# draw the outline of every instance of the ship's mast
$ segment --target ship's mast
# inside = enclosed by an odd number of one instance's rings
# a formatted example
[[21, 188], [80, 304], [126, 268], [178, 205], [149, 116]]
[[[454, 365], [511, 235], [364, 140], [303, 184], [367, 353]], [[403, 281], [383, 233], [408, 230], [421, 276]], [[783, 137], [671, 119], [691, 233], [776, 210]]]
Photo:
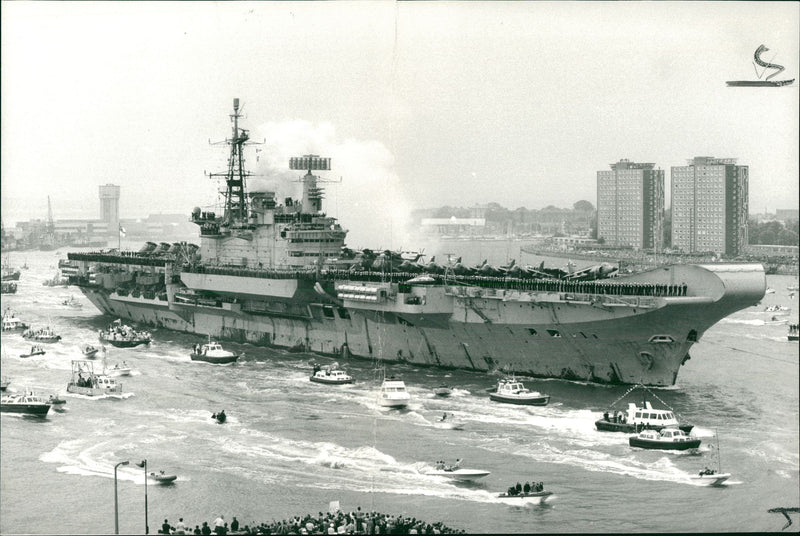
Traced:
[[250, 175], [244, 168], [243, 147], [249, 139], [248, 130], [238, 128], [238, 121], [241, 116], [238, 97], [233, 100], [234, 113], [230, 115], [232, 123], [232, 137], [225, 142], [231, 146], [227, 171], [224, 175], [220, 173], [208, 175], [217, 178], [224, 177], [226, 182], [225, 199], [225, 212], [223, 218], [223, 225], [233, 226], [246, 225], [248, 212], [247, 201], [245, 189], [245, 178]]

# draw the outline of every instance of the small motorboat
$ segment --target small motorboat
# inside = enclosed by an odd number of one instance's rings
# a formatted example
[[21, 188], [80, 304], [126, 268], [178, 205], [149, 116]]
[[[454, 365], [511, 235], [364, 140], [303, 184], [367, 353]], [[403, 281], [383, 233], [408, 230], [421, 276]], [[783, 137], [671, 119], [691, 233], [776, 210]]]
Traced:
[[524, 387], [523, 383], [513, 378], [508, 379], [501, 379], [498, 383], [496, 390], [490, 392], [490, 399], [493, 401], [521, 405], [529, 405], [544, 406], [549, 403], [550, 396], [536, 391], [531, 391]]
[[28, 329], [23, 332], [22, 336], [23, 338], [37, 342], [50, 343], [55, 343], [61, 340], [61, 336], [56, 334], [49, 326], [45, 328], [37, 329]]
[[91, 345], [87, 345], [82, 349], [82, 353], [84, 357], [84, 358], [89, 359], [94, 358], [97, 354], [99, 352], [99, 348], [97, 348]]
[[458, 459], [453, 465], [446, 464], [442, 461], [437, 462], [434, 469], [425, 472], [425, 475], [443, 477], [451, 480], [460, 481], [470, 481], [479, 479], [488, 476], [491, 472], [483, 470], [461, 468], [462, 459]]
[[404, 382], [399, 378], [392, 376], [383, 379], [378, 396], [378, 404], [383, 407], [401, 408], [407, 406], [410, 400], [410, 395], [407, 390]]
[[61, 405], [66, 404], [66, 400], [56, 393], [55, 395], [50, 395], [49, 400], [48, 400], [51, 405]]
[[790, 324], [788, 333], [787, 337], [788, 341], [796, 341], [800, 340], [800, 333], [798, 330], [798, 324]]
[[162, 470], [157, 473], [153, 472], [149, 473], [148, 477], [153, 480], [160, 484], [172, 484], [177, 479], [177, 475], [167, 474]]
[[535, 491], [523, 492], [511, 494], [510, 492], [511, 491], [497, 495], [499, 501], [512, 506], [523, 506], [533, 504], [543, 504], [554, 492], [542, 490], [540, 491]]
[[11, 309], [7, 308], [3, 315], [2, 320], [2, 328], [1, 328], [3, 332], [12, 331], [23, 331], [28, 330], [29, 326], [21, 321]]
[[69, 298], [62, 301], [62, 305], [69, 307], [76, 308], [82, 308], [83, 304], [79, 301], [74, 298], [74, 296], [70, 296]]
[[107, 330], [99, 332], [99, 340], [104, 343], [108, 343], [116, 347], [123, 348], [129, 348], [150, 343], [152, 339], [151, 334], [146, 331], [136, 331], [130, 326], [122, 324], [119, 319], [109, 326]]
[[727, 480], [732, 476], [730, 473], [720, 473], [712, 469], [706, 468], [698, 473], [698, 475], [692, 477], [693, 480], [698, 480], [709, 486], [718, 486]]
[[766, 308], [765, 308], [764, 312], [783, 313], [789, 312], [791, 310], [789, 307], [778, 305], [773, 305]]
[[320, 366], [315, 363], [313, 372], [309, 380], [316, 383], [335, 385], [348, 384], [353, 383], [353, 378], [344, 371], [338, 368], [338, 363], [334, 363], [327, 366]]
[[0, 412], [7, 413], [14, 413], [38, 416], [46, 416], [50, 409], [51, 405], [48, 401], [31, 393], [26, 393], [22, 394], [4, 394], [0, 399]]
[[699, 448], [701, 441], [699, 438], [694, 438], [687, 435], [684, 431], [677, 428], [665, 428], [659, 431], [653, 430], [644, 430], [637, 435], [629, 438], [629, 446], [646, 449], [665, 450], [686, 450]]
[[223, 349], [219, 343], [210, 341], [202, 346], [196, 344], [193, 351], [190, 355], [192, 361], [202, 361], [215, 364], [225, 364], [234, 362], [243, 354], [237, 354]]
[[455, 417], [454, 414], [444, 412], [442, 416], [434, 421], [434, 424], [437, 428], [453, 430], [464, 430], [464, 423], [460, 420]]
[[765, 294], [774, 294], [775, 292], [775, 290], [773, 288], [769, 287], [765, 290]]
[[42, 346], [40, 345], [34, 345], [33, 347], [32, 345], [30, 352], [25, 354], [21, 354], [20, 356], [21, 358], [25, 358], [34, 356], [43, 355], [46, 353]]
[[131, 372], [131, 368], [127, 364], [124, 360], [122, 364], [116, 363], [112, 368], [104, 369], [104, 373], [109, 376], [130, 376]]
[[452, 388], [446, 384], [442, 384], [435, 388], [434, 389], [434, 395], [442, 397], [449, 397], [452, 393]]
[[118, 395], [122, 395], [122, 385], [112, 378], [104, 374], [95, 374], [93, 370], [93, 362], [84, 360], [72, 360], [72, 375], [66, 389], [68, 393], [90, 396]]
[[224, 410], [221, 411], [217, 413], [212, 414], [211, 418], [215, 420], [220, 424], [225, 423], [227, 419], [227, 417]]
[[688, 434], [694, 426], [690, 424], [680, 424], [671, 410], [653, 408], [650, 402], [645, 400], [639, 405], [629, 402], [627, 412], [614, 411], [612, 416], [608, 411], [604, 412], [603, 418], [594, 422], [598, 431], [636, 433], [644, 429], [649, 429], [658, 431], [666, 427], [677, 427]]

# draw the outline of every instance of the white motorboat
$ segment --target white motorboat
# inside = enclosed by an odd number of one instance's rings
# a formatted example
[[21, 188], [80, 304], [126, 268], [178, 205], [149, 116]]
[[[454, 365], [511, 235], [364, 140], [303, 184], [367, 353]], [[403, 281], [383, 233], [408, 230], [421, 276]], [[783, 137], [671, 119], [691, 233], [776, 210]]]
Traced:
[[4, 394], [0, 400], [0, 412], [9, 413], [15, 413], [38, 416], [46, 416], [51, 406], [50, 402], [43, 398], [27, 392], [20, 394]]
[[310, 381], [318, 383], [334, 385], [348, 384], [353, 383], [353, 378], [343, 370], [339, 369], [337, 363], [333, 363], [333, 364], [325, 366], [314, 365], [314, 371], [310, 377]]
[[22, 336], [23, 338], [37, 342], [50, 343], [55, 343], [61, 340], [61, 336], [56, 334], [50, 327], [35, 329], [28, 329], [23, 332]]
[[109, 368], [104, 368], [104, 373], [108, 376], [130, 376], [131, 372], [131, 369], [124, 360], [122, 363], [116, 363], [113, 367]]
[[2, 332], [11, 331], [23, 331], [28, 330], [29, 326], [21, 321], [9, 307], [4, 313], [2, 319]]
[[712, 486], [718, 486], [727, 480], [732, 476], [730, 473], [719, 473], [714, 470], [706, 470], [700, 471], [698, 475], [691, 477], [695, 480], [701, 481], [707, 485]]
[[522, 382], [512, 379], [501, 379], [498, 383], [496, 390], [490, 393], [490, 399], [494, 401], [520, 405], [532, 405], [543, 406], [548, 404], [550, 397], [549, 395], [540, 393], [537, 391], [531, 391], [523, 386]]
[[171, 474], [167, 474], [162, 470], [157, 473], [153, 472], [149, 473], [148, 477], [156, 482], [160, 484], [172, 484], [177, 479], [177, 475]]
[[541, 490], [543, 491], [532, 491], [527, 493], [523, 492], [518, 494], [503, 493], [498, 495], [498, 501], [513, 506], [524, 506], [534, 504], [543, 504], [554, 492]]
[[653, 430], [644, 430], [637, 435], [629, 437], [629, 446], [636, 447], [647, 449], [664, 450], [688, 450], [700, 447], [701, 441], [699, 438], [687, 436], [681, 429], [670, 427], [659, 431]]
[[108, 375], [102, 374], [95, 374], [93, 370], [93, 362], [84, 360], [72, 360], [72, 376], [68, 384], [66, 389], [68, 393], [79, 394], [89, 396], [122, 395], [122, 385]]
[[471, 481], [486, 477], [490, 474], [490, 471], [462, 468], [460, 466], [463, 460], [459, 459], [452, 465], [448, 465], [441, 461], [437, 462], [434, 469], [429, 470], [425, 472], [425, 475], [443, 477], [451, 480], [462, 481]]
[[235, 362], [242, 354], [237, 354], [224, 349], [218, 342], [210, 341], [202, 345], [196, 345], [193, 351], [190, 355], [192, 361], [202, 361], [217, 364], [225, 364]]
[[434, 389], [434, 395], [442, 397], [449, 397], [452, 393], [452, 388], [446, 384], [442, 384], [435, 388]]
[[381, 385], [378, 397], [378, 404], [383, 407], [401, 408], [407, 406], [410, 400], [410, 396], [403, 381], [399, 378], [391, 376], [384, 379]]

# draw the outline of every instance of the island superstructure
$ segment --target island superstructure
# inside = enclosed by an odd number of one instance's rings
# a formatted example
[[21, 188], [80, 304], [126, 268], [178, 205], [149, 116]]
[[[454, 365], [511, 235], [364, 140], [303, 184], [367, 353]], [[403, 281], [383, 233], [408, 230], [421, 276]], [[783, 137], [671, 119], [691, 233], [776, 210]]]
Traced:
[[345, 246], [346, 230], [323, 211], [324, 179], [317, 173], [331, 170], [331, 159], [311, 154], [289, 159], [289, 169], [302, 171], [303, 199], [278, 199], [274, 191], [248, 192], [245, 149], [249, 143], [248, 131], [240, 127], [239, 100], [234, 99], [228, 168], [224, 175], [224, 209], [221, 215], [194, 208], [190, 220], [199, 226], [200, 244], [149, 244], [140, 252], [112, 251], [68, 254], [78, 273], [69, 277], [103, 313], [150, 325], [223, 339], [344, 357], [484, 371], [502, 370], [509, 373], [607, 383], [674, 384], [691, 347], [719, 319], [762, 300], [767, 285], [761, 264], [672, 265], [621, 277], [606, 266], [570, 273], [536, 267], [504, 267], [425, 264], [390, 252], [352, 251]]

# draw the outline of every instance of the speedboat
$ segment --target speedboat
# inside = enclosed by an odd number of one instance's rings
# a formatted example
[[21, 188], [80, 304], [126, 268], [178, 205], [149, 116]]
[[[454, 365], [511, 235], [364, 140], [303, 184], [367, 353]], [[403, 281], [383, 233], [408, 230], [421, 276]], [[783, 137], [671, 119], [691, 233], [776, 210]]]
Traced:
[[79, 301], [74, 298], [74, 296], [70, 296], [69, 298], [64, 300], [62, 303], [62, 305], [74, 308], [82, 308], [83, 304]]
[[773, 305], [765, 308], [764, 312], [786, 312], [790, 311], [790, 308], [785, 306], [777, 305]]
[[160, 484], [171, 484], [177, 479], [177, 475], [167, 474], [163, 471], [157, 473], [153, 472], [149, 473], [148, 477], [153, 480]]
[[221, 345], [216, 342], [210, 341], [202, 346], [196, 345], [193, 352], [190, 355], [192, 361], [202, 361], [217, 364], [225, 364], [234, 362], [239, 358], [241, 354], [237, 354], [223, 349]]
[[688, 436], [685, 432], [677, 428], [665, 428], [659, 431], [653, 430], [644, 430], [637, 435], [629, 438], [629, 446], [636, 447], [647, 449], [664, 450], [687, 450], [697, 448], [701, 445], [701, 439]]
[[87, 345], [82, 349], [82, 353], [84, 357], [88, 359], [93, 358], [96, 356], [99, 351], [99, 349], [91, 345]]
[[692, 480], [698, 480], [707, 485], [712, 486], [718, 486], [727, 480], [732, 476], [730, 473], [721, 473], [711, 469], [704, 469], [697, 474], [699, 475], [692, 476]]
[[403, 381], [399, 378], [391, 376], [384, 379], [381, 385], [378, 397], [378, 404], [383, 407], [388, 407], [401, 408], [406, 406], [410, 400], [410, 396]]
[[454, 465], [448, 465], [443, 462], [437, 462], [434, 469], [426, 471], [425, 474], [431, 476], [437, 476], [447, 478], [451, 480], [462, 481], [471, 481], [486, 477], [491, 473], [489, 471], [463, 468], [460, 467], [462, 460], [458, 459]]
[[434, 389], [434, 395], [442, 397], [449, 397], [452, 393], [452, 388], [446, 384], [442, 384], [435, 388]]
[[338, 368], [337, 362], [330, 365], [321, 367], [315, 364], [313, 373], [310, 377], [310, 381], [318, 383], [336, 385], [353, 383], [353, 378], [344, 371]]
[[39, 416], [46, 416], [49, 411], [51, 404], [46, 400], [31, 393], [26, 393], [22, 394], [6, 394], [0, 397], [0, 412], [7, 413], [14, 413]]
[[122, 385], [112, 378], [104, 374], [95, 374], [93, 370], [93, 362], [82, 360], [72, 360], [72, 375], [66, 389], [68, 393], [79, 394], [87, 396], [122, 395]]
[[34, 345], [33, 347], [32, 345], [30, 352], [25, 354], [21, 354], [20, 357], [25, 358], [34, 356], [43, 355], [46, 353], [42, 346], [40, 345]]
[[654, 409], [649, 401], [645, 401], [640, 405], [629, 403], [627, 412], [614, 412], [613, 416], [607, 411], [603, 414], [603, 418], [595, 422], [597, 430], [613, 432], [635, 433], [644, 429], [649, 429], [659, 431], [666, 427], [677, 427], [688, 434], [694, 426], [690, 424], [680, 424], [671, 410]]
[[129, 376], [131, 373], [131, 369], [124, 360], [121, 366], [118, 362], [112, 368], [104, 369], [104, 373], [109, 376]]
[[521, 382], [513, 379], [501, 379], [498, 383], [496, 390], [490, 393], [490, 399], [494, 401], [520, 405], [532, 405], [543, 406], [548, 404], [550, 397], [549, 395], [540, 393], [537, 391], [531, 391], [525, 387]]
[[61, 340], [61, 336], [56, 334], [50, 327], [34, 330], [29, 328], [23, 332], [22, 337], [29, 340], [46, 343], [54, 343]]

